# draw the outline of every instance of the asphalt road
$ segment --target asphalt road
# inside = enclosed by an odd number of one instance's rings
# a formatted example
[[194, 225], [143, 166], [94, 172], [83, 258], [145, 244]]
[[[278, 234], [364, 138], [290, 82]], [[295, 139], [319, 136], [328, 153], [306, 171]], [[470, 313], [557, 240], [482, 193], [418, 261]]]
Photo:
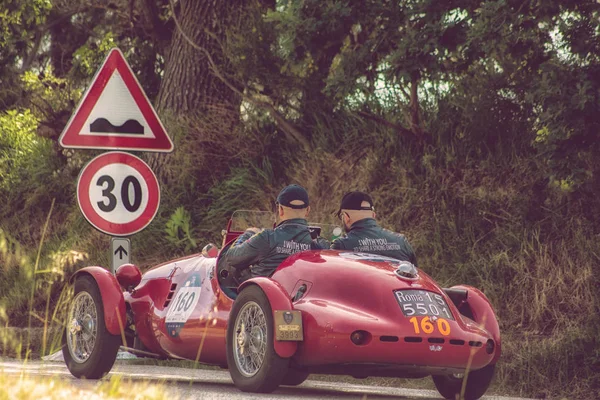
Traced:
[[[174, 399], [224, 399], [231, 400], [264, 399], [308, 400], [315, 399], [358, 399], [362, 400], [385, 399], [441, 399], [437, 391], [360, 385], [336, 382], [327, 382], [308, 380], [298, 387], [282, 387], [270, 394], [253, 394], [240, 392], [233, 384], [227, 371], [165, 367], [142, 365], [128, 365], [124, 362], [113, 366], [111, 374], [119, 374], [126, 378], [164, 384], [170, 397]], [[75, 379], [69, 372], [64, 363], [31, 361], [26, 364], [16, 361], [0, 361], [0, 373], [7, 375], [19, 375], [24, 374], [33, 380], [37, 376], [52, 376], [60, 378], [83, 390], [92, 390], [98, 382]], [[524, 400], [519, 398], [499, 396], [484, 396], [483, 400]]]

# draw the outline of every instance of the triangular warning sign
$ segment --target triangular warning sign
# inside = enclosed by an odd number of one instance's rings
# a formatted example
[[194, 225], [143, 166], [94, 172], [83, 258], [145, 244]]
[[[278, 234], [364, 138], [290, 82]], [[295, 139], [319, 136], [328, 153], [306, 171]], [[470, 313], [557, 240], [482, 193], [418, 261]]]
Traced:
[[123, 150], [158, 152], [172, 152], [173, 144], [166, 131], [123, 55], [119, 49], [114, 48], [109, 53], [61, 135], [59, 141], [61, 146], [67, 148], [75, 148]]

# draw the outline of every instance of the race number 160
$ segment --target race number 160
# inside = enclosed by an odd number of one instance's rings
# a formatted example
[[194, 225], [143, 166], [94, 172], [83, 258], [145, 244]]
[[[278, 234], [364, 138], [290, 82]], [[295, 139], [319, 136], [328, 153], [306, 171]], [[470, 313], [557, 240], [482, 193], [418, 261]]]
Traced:
[[[120, 189], [117, 189], [117, 195], [120, 195], [121, 202], [127, 211], [134, 212], [138, 210], [142, 202], [142, 188], [140, 183], [136, 177], [129, 174], [122, 182]], [[114, 193], [115, 189], [115, 180], [109, 175], [101, 175], [96, 182], [96, 185], [102, 188], [102, 201], [97, 202], [98, 208], [104, 212], [111, 212], [117, 207], [118, 199]]]
[[420, 324], [417, 317], [413, 317], [408, 321], [413, 324], [414, 332], [418, 335], [421, 331], [426, 334], [430, 334], [434, 332], [435, 328], [444, 336], [450, 335], [451, 331], [450, 325], [447, 320], [442, 318], [438, 318], [435, 325], [431, 322], [435, 322], [429, 319], [429, 317], [425, 317], [420, 320]]
[[196, 292], [180, 292], [174, 302], [173, 309], [176, 312], [187, 312], [190, 308], [196, 296]]

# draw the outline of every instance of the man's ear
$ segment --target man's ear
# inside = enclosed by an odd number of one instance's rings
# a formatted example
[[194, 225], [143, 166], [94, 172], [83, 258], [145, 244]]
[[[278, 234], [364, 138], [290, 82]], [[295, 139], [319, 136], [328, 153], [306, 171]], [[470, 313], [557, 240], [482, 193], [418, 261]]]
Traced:
[[310, 206], [308, 206], [306, 212], [305, 216], [306, 218], [309, 214], [311, 209], [310, 210]]
[[352, 218], [351, 219], [351, 214], [347, 212], [344, 212], [345, 219], [345, 223], [349, 226], [351, 226], [353, 223], [354, 222]]

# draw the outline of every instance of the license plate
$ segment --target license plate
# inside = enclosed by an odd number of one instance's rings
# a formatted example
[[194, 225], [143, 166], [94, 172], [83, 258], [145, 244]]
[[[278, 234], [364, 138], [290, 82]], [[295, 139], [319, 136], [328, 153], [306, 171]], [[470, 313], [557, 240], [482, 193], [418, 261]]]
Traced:
[[397, 300], [401, 308], [404, 315], [408, 317], [415, 316], [435, 316], [453, 320], [454, 319], [444, 298], [439, 294], [427, 291], [419, 290], [399, 290], [394, 292]]
[[276, 310], [275, 313], [276, 340], [281, 341], [303, 341], [303, 332], [301, 312], [299, 311], [286, 311]]

